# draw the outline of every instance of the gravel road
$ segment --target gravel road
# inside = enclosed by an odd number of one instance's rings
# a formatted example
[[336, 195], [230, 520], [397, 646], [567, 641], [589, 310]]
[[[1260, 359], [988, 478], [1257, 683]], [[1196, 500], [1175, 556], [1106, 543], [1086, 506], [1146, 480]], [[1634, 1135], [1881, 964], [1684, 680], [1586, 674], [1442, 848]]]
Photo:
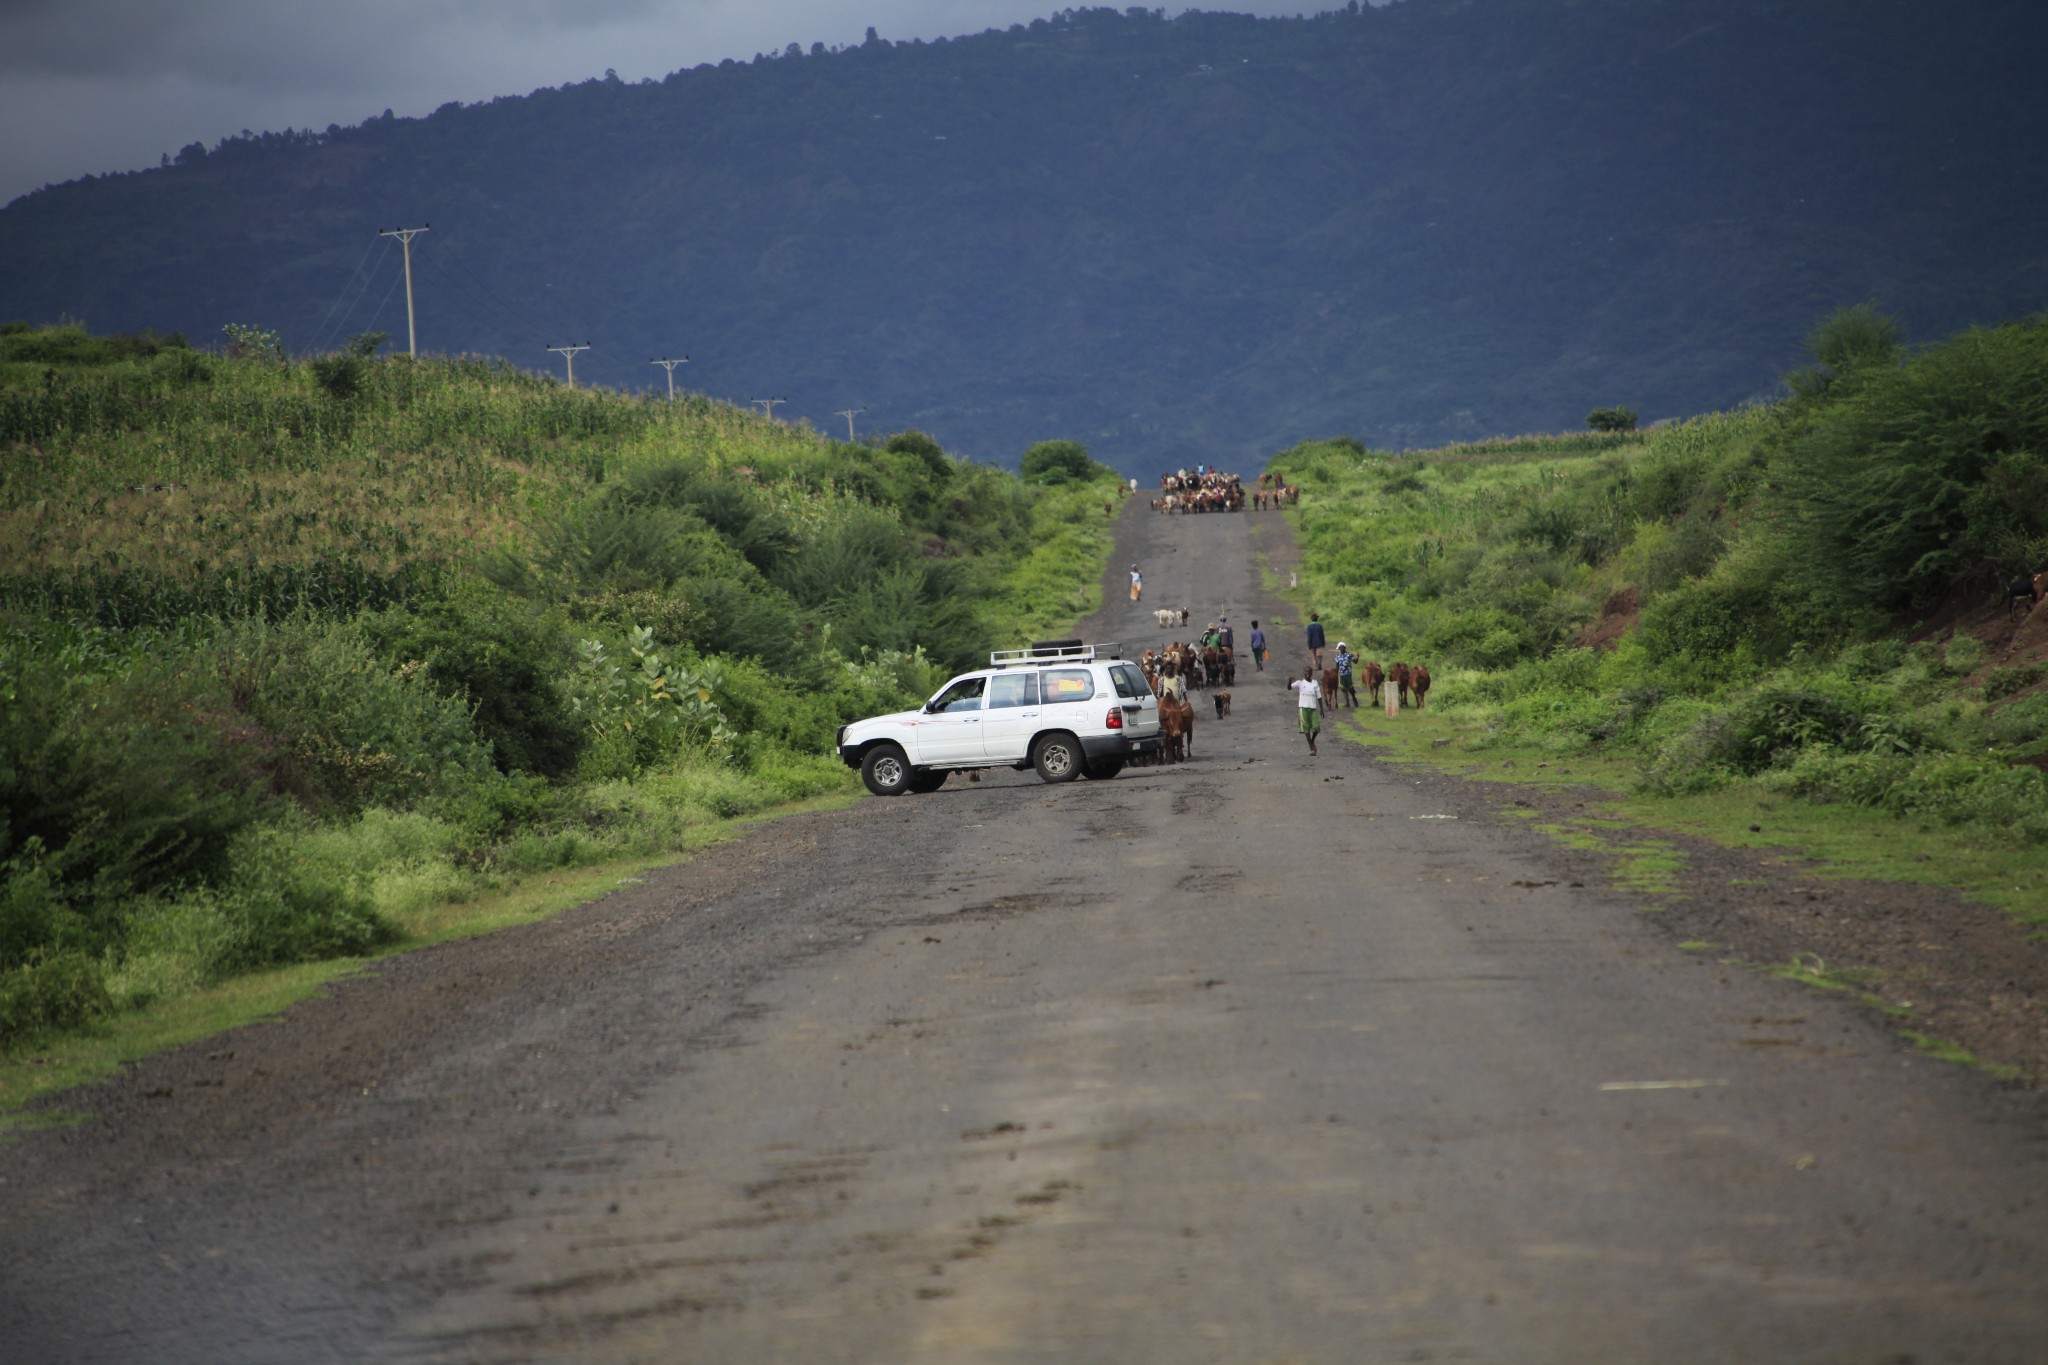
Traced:
[[[2039, 1362], [2048, 1357], [2048, 1115], [2038, 1094], [1910, 1053], [1857, 1006], [1684, 951], [1639, 903], [1444, 780], [1397, 771], [1334, 739], [1307, 755], [1277, 667], [1241, 670], [1227, 720], [1201, 704], [1191, 763], [1058, 787], [1015, 773], [774, 824], [546, 923], [393, 959], [274, 1020], [151, 1060], [59, 1104], [92, 1113], [81, 1126], [22, 1135], [0, 1154], [0, 1358], [11, 1361], [1575, 1362]], [[1259, 590], [1251, 514], [1165, 519], [1131, 506], [1090, 637], [1153, 644], [1152, 606], [1272, 622], [1291, 662], [1300, 624]], [[1147, 602], [1123, 602], [1123, 565], [1144, 566]]]

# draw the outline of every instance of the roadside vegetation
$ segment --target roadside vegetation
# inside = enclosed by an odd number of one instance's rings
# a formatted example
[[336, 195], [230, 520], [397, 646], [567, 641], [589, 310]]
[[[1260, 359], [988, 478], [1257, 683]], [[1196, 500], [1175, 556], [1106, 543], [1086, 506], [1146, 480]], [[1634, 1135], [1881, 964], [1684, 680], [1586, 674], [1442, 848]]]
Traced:
[[291, 360], [263, 329], [230, 327], [224, 355], [194, 349], [177, 336], [92, 337], [79, 327], [0, 326], [0, 1047], [15, 1049], [262, 968], [362, 955], [440, 931], [444, 908], [566, 869], [674, 853], [723, 821], [854, 788], [830, 746], [842, 721], [912, 703], [989, 649], [1092, 610], [1110, 543], [1101, 504], [1116, 497], [1115, 475], [1087, 458], [1036, 459], [1030, 479], [959, 460], [916, 430], [856, 446], [690, 396], [673, 402], [578, 390], [487, 360], [377, 358], [377, 335], [311, 361]]
[[[1659, 428], [1491, 442], [1395, 457], [1343, 439], [1306, 444], [1277, 456], [1272, 467], [1305, 490], [1299, 513], [1304, 600], [1368, 658], [1426, 662], [1436, 677], [1427, 705], [1465, 760], [1496, 754], [1625, 770], [1636, 793], [1693, 811], [1787, 803], [1864, 811], [1909, 825], [1915, 858], [2038, 849], [2048, 836], [2048, 611], [2007, 611], [2004, 586], [2048, 567], [2048, 318], [1969, 332], [1909, 354], [1889, 320], [1865, 307], [1833, 316], [1810, 337], [1814, 365], [1788, 378], [1784, 400]], [[2048, 876], [2038, 858], [1998, 859], [1994, 876], [1977, 888], [2032, 919], [2048, 919]]]

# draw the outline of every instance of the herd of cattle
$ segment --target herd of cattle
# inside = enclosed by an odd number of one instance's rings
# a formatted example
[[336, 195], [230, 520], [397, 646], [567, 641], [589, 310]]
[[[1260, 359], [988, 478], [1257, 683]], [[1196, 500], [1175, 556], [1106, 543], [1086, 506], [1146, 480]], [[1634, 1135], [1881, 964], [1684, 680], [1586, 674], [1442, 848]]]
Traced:
[[[1189, 691], [1207, 691], [1217, 720], [1229, 716], [1236, 673], [1235, 650], [1228, 646], [1173, 642], [1161, 648], [1146, 648], [1141, 657], [1141, 668], [1158, 702], [1164, 747], [1156, 754], [1139, 758], [1138, 763], [1172, 764], [1191, 759], [1196, 712]], [[1322, 709], [1326, 714], [1343, 706], [1358, 707], [1357, 686], [1362, 683], [1369, 698], [1381, 696], [1383, 686], [1391, 685], [1393, 705], [1424, 708], [1432, 677], [1425, 665], [1396, 662], [1384, 668], [1374, 661], [1359, 660], [1348, 675], [1331, 666], [1321, 670]], [[1165, 627], [1177, 616], [1184, 623], [1188, 613], [1163, 609], [1154, 613]]]
[[1376, 661], [1358, 660], [1348, 675], [1333, 666], [1322, 668], [1319, 680], [1323, 710], [1326, 714], [1341, 704], [1353, 708], [1358, 706], [1358, 685], [1362, 683], [1368, 699], [1383, 696], [1383, 687], [1392, 684], [1394, 706], [1425, 707], [1427, 693], [1431, 685], [1431, 676], [1426, 666], [1398, 661], [1384, 668]]
[[[1152, 500], [1151, 509], [1161, 513], [1237, 512], [1247, 506], [1247, 494], [1238, 475], [1212, 471], [1189, 472], [1182, 470], [1161, 476], [1161, 496]], [[1253, 510], [1268, 510], [1298, 504], [1300, 491], [1298, 486], [1287, 485], [1274, 473], [1261, 475], [1249, 498]]]

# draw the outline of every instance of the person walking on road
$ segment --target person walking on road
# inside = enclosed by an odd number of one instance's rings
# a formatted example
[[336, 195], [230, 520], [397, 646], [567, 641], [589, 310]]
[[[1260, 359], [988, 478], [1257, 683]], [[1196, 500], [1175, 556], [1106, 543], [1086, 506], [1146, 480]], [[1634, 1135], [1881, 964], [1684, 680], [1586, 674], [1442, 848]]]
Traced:
[[1133, 563], [1130, 567], [1129, 571], [1130, 583], [1129, 594], [1131, 602], [1137, 602], [1141, 599], [1142, 587], [1142, 575], [1137, 564]]
[[1263, 671], [1263, 663], [1266, 652], [1265, 634], [1255, 618], [1251, 623], [1251, 631], [1249, 637], [1249, 645], [1257, 671]]
[[1305, 736], [1311, 756], [1317, 756], [1317, 739], [1320, 726], [1321, 704], [1321, 688], [1314, 669], [1305, 670], [1300, 680], [1290, 681], [1289, 688], [1297, 697], [1299, 731]]
[[1325, 630], [1319, 619], [1319, 614], [1312, 612], [1307, 629], [1307, 644], [1312, 656], [1314, 668], [1319, 672], [1322, 667], [1322, 653], [1326, 644]]

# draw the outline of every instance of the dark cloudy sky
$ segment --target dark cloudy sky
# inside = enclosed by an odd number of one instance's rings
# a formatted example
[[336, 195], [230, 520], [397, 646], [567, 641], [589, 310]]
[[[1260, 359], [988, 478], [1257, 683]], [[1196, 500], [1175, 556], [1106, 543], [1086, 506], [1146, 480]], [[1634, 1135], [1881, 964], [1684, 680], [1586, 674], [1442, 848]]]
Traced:
[[[828, 46], [858, 43], [869, 25], [891, 40], [968, 34], [1086, 6], [1070, 0], [0, 0], [0, 204], [41, 186], [88, 174], [147, 167], [189, 142], [212, 143], [239, 132], [354, 124], [387, 108], [401, 115], [423, 115], [449, 100], [468, 102], [601, 76], [609, 67], [629, 82], [696, 65], [823, 41]], [[1335, 9], [1342, 0], [1217, 0], [1200, 6], [1166, 5], [1169, 14], [1195, 7], [1272, 16]]]

